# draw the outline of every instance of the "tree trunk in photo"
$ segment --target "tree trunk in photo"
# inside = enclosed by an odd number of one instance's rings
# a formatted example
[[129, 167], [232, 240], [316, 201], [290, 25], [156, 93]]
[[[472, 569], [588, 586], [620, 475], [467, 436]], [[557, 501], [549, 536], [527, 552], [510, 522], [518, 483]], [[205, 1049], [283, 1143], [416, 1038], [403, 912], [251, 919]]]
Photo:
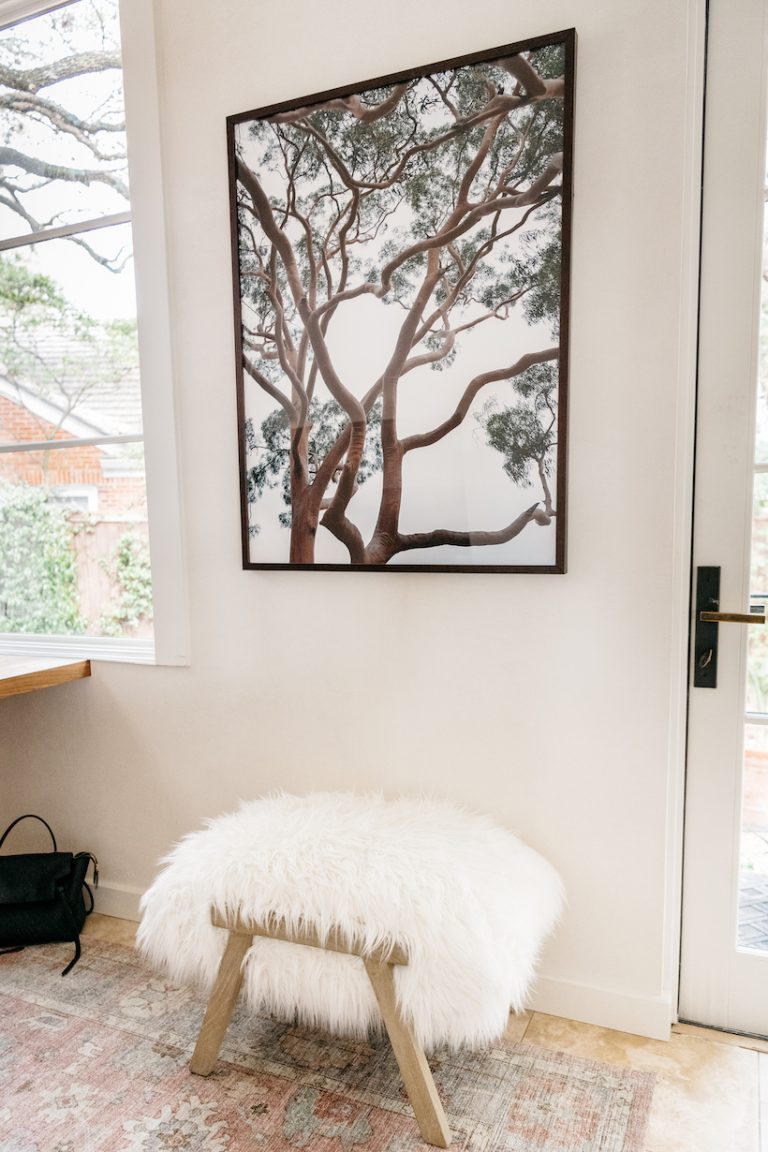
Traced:
[[309, 507], [308, 492], [301, 499], [293, 501], [289, 559], [291, 564], [315, 564], [315, 544], [318, 519], [316, 514]]
[[291, 501], [291, 532], [289, 558], [291, 564], [313, 564], [315, 560], [315, 542], [318, 519], [318, 513], [312, 488], [308, 481], [308, 454], [309, 426], [305, 422], [291, 432], [291, 472], [290, 479]]

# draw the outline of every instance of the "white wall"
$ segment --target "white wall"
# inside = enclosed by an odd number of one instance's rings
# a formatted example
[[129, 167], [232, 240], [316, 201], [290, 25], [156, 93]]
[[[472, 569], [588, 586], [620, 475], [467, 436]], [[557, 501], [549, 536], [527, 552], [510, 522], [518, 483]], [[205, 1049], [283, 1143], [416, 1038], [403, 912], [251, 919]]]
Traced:
[[[544, 956], [538, 1007], [633, 1030], [663, 1034], [672, 1012], [683, 688], [684, 586], [691, 416], [691, 58], [687, 0], [555, 0], [512, 5], [506, 0], [394, 0], [382, 5], [302, 0], [159, 0], [157, 7], [174, 334], [192, 617], [193, 664], [187, 669], [98, 664], [91, 680], [1, 703], [0, 818], [35, 809], [54, 822], [67, 846], [94, 850], [102, 861], [107, 908], [129, 912], [169, 843], [202, 820], [266, 789], [357, 788], [435, 792], [491, 812], [554, 861], [567, 883], [570, 908]], [[257, 573], [241, 572], [225, 115], [572, 25], [578, 30], [570, 430], [569, 572], [564, 576], [448, 574]]]

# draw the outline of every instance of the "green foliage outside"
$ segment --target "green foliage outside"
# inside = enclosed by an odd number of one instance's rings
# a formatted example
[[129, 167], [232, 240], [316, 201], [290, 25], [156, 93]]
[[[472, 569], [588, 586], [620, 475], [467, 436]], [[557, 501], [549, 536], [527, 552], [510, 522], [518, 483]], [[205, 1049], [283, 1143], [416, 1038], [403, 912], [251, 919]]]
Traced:
[[151, 571], [149, 552], [145, 541], [136, 532], [127, 532], [122, 537], [110, 563], [102, 562], [102, 566], [109, 576], [113, 586], [114, 606], [100, 617], [100, 631], [103, 635], [118, 636], [135, 629], [143, 622], [152, 620], [153, 609]]
[[0, 633], [81, 633], [86, 626], [79, 613], [76, 558], [74, 546], [74, 528], [67, 510], [50, 500], [43, 489], [0, 482]]
[[[86, 633], [90, 623], [83, 617], [79, 607], [76, 537], [86, 526], [78, 516], [52, 499], [45, 489], [0, 481], [0, 633], [65, 635]], [[152, 620], [152, 590], [150, 560], [146, 543], [138, 533], [129, 531], [122, 536], [111, 559], [101, 563], [112, 585], [112, 605], [100, 618], [97, 631], [100, 635], [119, 636], [136, 629], [141, 623]]]

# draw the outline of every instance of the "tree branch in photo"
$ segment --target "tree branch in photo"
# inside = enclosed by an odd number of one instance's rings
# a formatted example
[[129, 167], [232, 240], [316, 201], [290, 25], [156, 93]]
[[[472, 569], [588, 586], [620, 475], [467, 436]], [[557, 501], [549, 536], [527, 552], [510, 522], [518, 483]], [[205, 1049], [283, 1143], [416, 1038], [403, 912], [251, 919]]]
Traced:
[[533, 365], [556, 360], [559, 354], [559, 346], [539, 352], [526, 354], [510, 367], [479, 374], [467, 386], [458, 405], [451, 416], [429, 432], [410, 436], [402, 441], [402, 449], [404, 453], [431, 446], [441, 440], [462, 423], [469, 411], [473, 401], [482, 388], [491, 383], [511, 379], [522, 374]]
[[506, 543], [518, 536], [533, 519], [539, 504], [532, 505], [517, 517], [506, 527], [497, 531], [457, 531], [446, 529], [436, 529], [431, 531], [398, 536], [395, 552], [404, 552], [418, 549], [439, 547], [449, 545], [461, 547], [485, 547]]
[[282, 113], [276, 114], [273, 119], [275, 123], [286, 124], [293, 124], [304, 121], [317, 112], [319, 108], [349, 113], [361, 122], [371, 124], [389, 115], [396, 107], [407, 89], [408, 84], [401, 84], [394, 87], [391, 93], [377, 104], [367, 104], [355, 95], [328, 101], [320, 105], [309, 106]]

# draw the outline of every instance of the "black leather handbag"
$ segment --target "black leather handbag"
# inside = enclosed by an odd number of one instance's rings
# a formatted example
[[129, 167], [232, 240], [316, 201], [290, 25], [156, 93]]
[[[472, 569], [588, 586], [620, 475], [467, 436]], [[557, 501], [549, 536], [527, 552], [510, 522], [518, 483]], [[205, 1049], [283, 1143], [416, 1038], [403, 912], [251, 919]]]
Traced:
[[98, 862], [90, 852], [59, 852], [53, 830], [42, 817], [27, 813], [13, 821], [0, 838], [0, 850], [11, 831], [20, 821], [32, 818], [44, 824], [51, 836], [53, 850], [44, 853], [0, 855], [0, 953], [21, 951], [27, 945], [71, 941], [75, 946], [75, 955], [62, 972], [62, 977], [71, 970], [81, 955], [80, 934], [86, 917], [94, 908], [93, 892], [85, 880], [89, 865], [93, 862], [93, 885], [98, 886]]

